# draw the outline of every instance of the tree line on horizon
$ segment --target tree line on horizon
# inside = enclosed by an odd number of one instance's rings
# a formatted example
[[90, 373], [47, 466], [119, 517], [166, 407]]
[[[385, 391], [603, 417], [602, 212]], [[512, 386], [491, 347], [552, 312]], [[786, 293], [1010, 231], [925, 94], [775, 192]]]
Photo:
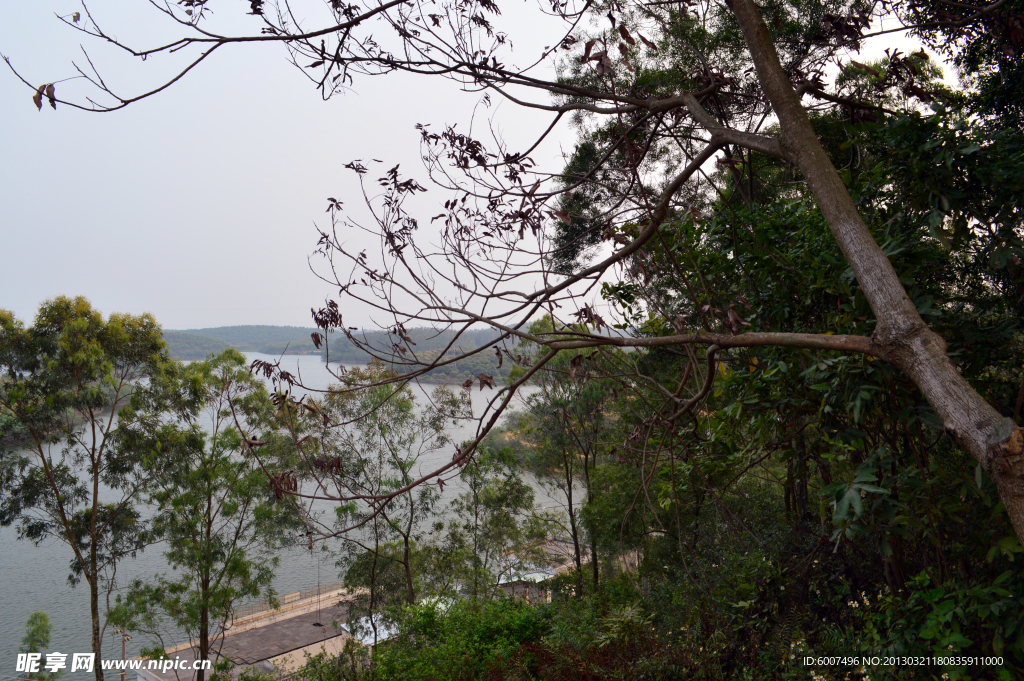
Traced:
[[[180, 360], [202, 359], [212, 353], [218, 353], [231, 346], [239, 351], [275, 355], [284, 354], [319, 355], [324, 359], [328, 358], [327, 347], [317, 347], [310, 337], [319, 329], [289, 326], [244, 325], [180, 330], [163, 329], [163, 334], [170, 356]], [[421, 351], [435, 351], [445, 349], [452, 340], [455, 333], [424, 328], [414, 328], [408, 333]], [[366, 362], [373, 358], [367, 351], [356, 347], [340, 334], [330, 339], [330, 361]], [[456, 351], [481, 347], [495, 340], [499, 335], [491, 330], [470, 330], [462, 334], [455, 345]], [[363, 330], [356, 332], [370, 347], [384, 357], [394, 353], [392, 341], [387, 333], [375, 330]]]

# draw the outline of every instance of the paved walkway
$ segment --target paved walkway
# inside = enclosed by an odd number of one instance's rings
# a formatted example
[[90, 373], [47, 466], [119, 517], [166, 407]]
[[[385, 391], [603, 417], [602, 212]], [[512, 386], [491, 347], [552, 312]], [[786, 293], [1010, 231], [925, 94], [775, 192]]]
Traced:
[[[342, 634], [346, 633], [344, 629], [335, 627], [332, 623], [336, 622], [340, 626], [348, 622], [348, 608], [346, 603], [336, 604], [325, 603], [321, 608], [319, 619], [316, 611], [308, 612], [245, 631], [225, 636], [220, 656], [230, 658], [235, 665], [250, 665], [301, 648], [321, 643]], [[315, 626], [318, 620], [323, 626]]]
[[[301, 665], [305, 657], [304, 653], [317, 654], [322, 646], [335, 655], [344, 645], [344, 639], [350, 636], [345, 626], [348, 620], [348, 603], [334, 598], [321, 597], [321, 606], [318, 614], [314, 598], [305, 608], [283, 618], [269, 617], [262, 622], [256, 622], [235, 631], [228, 630], [219, 649], [221, 657], [229, 658], [237, 669], [263, 662], [262, 667], [268, 666], [266, 661], [291, 668]], [[170, 671], [143, 670], [138, 673], [139, 681], [189, 681], [196, 677], [193, 671]], [[168, 651], [169, 657], [192, 661], [197, 652], [186, 645]]]

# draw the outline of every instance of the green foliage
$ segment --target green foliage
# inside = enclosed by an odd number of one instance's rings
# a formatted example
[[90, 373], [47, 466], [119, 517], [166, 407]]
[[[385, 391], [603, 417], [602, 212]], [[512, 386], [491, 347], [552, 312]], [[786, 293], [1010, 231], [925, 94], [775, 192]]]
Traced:
[[163, 339], [167, 344], [169, 356], [177, 360], [201, 360], [213, 354], [218, 354], [228, 347], [227, 343], [219, 339], [199, 334], [181, 331], [163, 330]]
[[[580, 269], [582, 264], [587, 262], [602, 239], [598, 209], [605, 197], [600, 188], [600, 183], [609, 179], [610, 173], [599, 166], [599, 148], [593, 143], [588, 141], [580, 144], [564, 171], [559, 183], [568, 191], [560, 195], [560, 209], [568, 218], [558, 230], [551, 246], [550, 258], [552, 270], [560, 274], [568, 275]], [[592, 178], [590, 182], [580, 183], [582, 178]]]
[[242, 669], [237, 676], [238, 681], [275, 681], [277, 677], [273, 673], [260, 670], [257, 666], [250, 666]]
[[[512, 366], [511, 361], [503, 360], [500, 367], [498, 359], [493, 350], [488, 348], [482, 351], [432, 369], [425, 374], [423, 380], [436, 383], [463, 384], [466, 380], [476, 383], [479, 374], [486, 374], [494, 378], [508, 376]], [[419, 362], [426, 363], [436, 362], [441, 355], [442, 350], [424, 350], [416, 352], [416, 357]], [[395, 363], [389, 367], [399, 375], [421, 368], [421, 366]], [[462, 351], [454, 350], [446, 353], [443, 357], [453, 359], [462, 355]]]
[[540, 639], [548, 629], [543, 611], [521, 601], [502, 599], [492, 601], [457, 601], [445, 611], [433, 604], [409, 606], [396, 615], [399, 634], [381, 646], [374, 657], [378, 678], [383, 680], [416, 679], [434, 679], [438, 681], [482, 681], [497, 678], [530, 678], [539, 660], [524, 645]]
[[[576, 592], [583, 594], [583, 563], [590, 562], [590, 587], [596, 589], [600, 580], [597, 553], [598, 533], [588, 515], [580, 516], [580, 507], [585, 504], [589, 507], [596, 503], [593, 477], [599, 461], [608, 455], [610, 441], [616, 435], [610, 414], [613, 406], [614, 383], [591, 374], [596, 363], [594, 353], [561, 353], [548, 363], [535, 381], [541, 390], [529, 400], [526, 427], [519, 430], [532, 446], [526, 468], [536, 475], [539, 482], [564, 500], [568, 523], [563, 522], [561, 535], [571, 537], [577, 573]], [[614, 355], [608, 353], [601, 361], [608, 362]], [[538, 324], [546, 324], [550, 320], [543, 320]]]
[[[612, 377], [627, 397], [614, 400], [617, 457], [603, 460], [591, 477], [593, 500], [581, 510], [612, 570], [625, 566], [633, 601], [663, 636], [681, 632], [688, 666], [709, 678], [805, 678], [809, 672], [840, 679], [854, 668], [808, 669], [794, 660], [805, 654], [838, 655], [850, 652], [931, 656], [944, 652], [1004, 657], [1002, 669], [872, 669], [870, 677], [1016, 678], [1024, 669], [1016, 645], [1021, 611], [1018, 545], [991, 481], [944, 433], [940, 421], [912, 385], [889, 365], [860, 356], [763, 348], [723, 350], [713, 363], [704, 353], [668, 348], [636, 353], [635, 371], [623, 376], [620, 364], [598, 362], [595, 377]], [[977, 389], [1004, 414], [1017, 416], [1021, 370], [1021, 189], [1024, 178], [1020, 133], [935, 103], [932, 113], [854, 119], [840, 111], [814, 117], [812, 124], [924, 320], [947, 339], [950, 355]], [[728, 165], [716, 175], [717, 195], [692, 198], [701, 210], [675, 217], [629, 275], [604, 287], [603, 293], [643, 335], [662, 336], [700, 329], [729, 333], [776, 331], [872, 335], [877, 321], [814, 203], [781, 163], [751, 152], [737, 175]], [[679, 405], [665, 396], [696, 393], [707, 372], [715, 378], [711, 393], [682, 424], [669, 417]], [[851, 74], [843, 86], [872, 100], [874, 86]], [[882, 93], [888, 106], [908, 106], [896, 93]], [[627, 226], [615, 228], [623, 240], [636, 234]], [[540, 413], [556, 402], [541, 400]], [[589, 134], [580, 147], [604, 133]]]
[[277, 559], [269, 553], [290, 529], [297, 528], [298, 516], [291, 504], [277, 497], [266, 481], [280, 463], [268, 454], [261, 463], [241, 455], [242, 439], [263, 430], [271, 440], [277, 412], [263, 384], [248, 371], [244, 357], [237, 350], [228, 350], [216, 357], [187, 365], [170, 364], [134, 395], [130, 406], [121, 411], [120, 436], [134, 447], [147, 452], [143, 464], [148, 474], [147, 501], [156, 508], [150, 527], [150, 540], [164, 542], [166, 563], [174, 572], [148, 583], [137, 579], [123, 598], [119, 596], [112, 618], [124, 626], [160, 629], [160, 612], [198, 643], [199, 659], [209, 659], [213, 642], [230, 616], [234, 605], [244, 599], [274, 595], [270, 585]]
[[106, 319], [83, 298], [57, 297], [42, 304], [32, 326], [26, 327], [9, 312], [0, 311], [0, 441], [17, 445], [0, 451], [0, 526], [16, 525], [18, 537], [38, 544], [52, 537], [68, 546], [70, 584], [85, 580], [90, 596], [93, 651], [99, 659], [102, 645], [100, 604], [115, 586], [113, 579], [118, 562], [136, 553], [144, 544], [143, 526], [136, 503], [144, 478], [141, 466], [144, 451], [117, 437], [115, 414], [144, 379], [159, 372], [167, 360], [159, 326], [151, 315], [112, 314]]
[[499, 583], [503, 580], [512, 580], [536, 567], [545, 567], [546, 559], [540, 550], [550, 519], [534, 512], [534, 491], [522, 478], [510, 451], [484, 448], [461, 472], [460, 477], [467, 490], [452, 502], [448, 510], [450, 518], [439, 551], [454, 579], [451, 586], [459, 586], [461, 593], [473, 600], [490, 599], [500, 595]]
[[307, 658], [305, 664], [295, 672], [293, 677], [305, 681], [358, 681], [374, 677], [368, 669], [370, 658], [369, 649], [354, 639], [347, 639], [341, 653], [337, 656], [332, 657], [324, 652]]
[[47, 612], [38, 611], [31, 614], [28, 619], [25, 626], [25, 633], [18, 651], [25, 653], [37, 653], [43, 655], [40, 667], [41, 671], [24, 673], [20, 678], [29, 681], [54, 681], [63, 675], [63, 670], [52, 672], [46, 670], [43, 666], [45, 662], [45, 656], [49, 651], [52, 626]]
[[943, 3], [931, 1], [919, 5], [897, 4], [902, 14], [914, 16], [920, 28], [916, 31], [931, 47], [951, 61], [964, 88], [963, 99], [973, 115], [1024, 131], [1024, 71], [1021, 67], [1020, 55], [1024, 49], [1024, 35], [1020, 31], [1020, 19], [1024, 6], [1021, 2], [1009, 2], [997, 7], [998, 11], [985, 13], [983, 22], [964, 21], [977, 9], [970, 5], [957, 6], [951, 10]]
[[[384, 609], [399, 602], [415, 602], [420, 587], [419, 544], [424, 541], [441, 492], [434, 485], [410, 485], [419, 474], [422, 458], [453, 445], [446, 426], [467, 417], [469, 406], [467, 394], [441, 386], [436, 387], [422, 411], [414, 409], [414, 395], [408, 387], [396, 388], [390, 381], [394, 376], [382, 363], [373, 362], [365, 368], [346, 372], [342, 383], [322, 400], [312, 400], [301, 406], [293, 402], [288, 412], [288, 428], [297, 440], [322, 428], [321, 435], [310, 444], [303, 461], [299, 462], [299, 473], [318, 497], [336, 502], [333, 527], [347, 532], [342, 541], [339, 564], [347, 586], [359, 591], [350, 606], [350, 620], [364, 619], [376, 638], [378, 618]], [[364, 502], [372, 497], [380, 500], [376, 505]], [[328, 423], [340, 425], [326, 429]]]

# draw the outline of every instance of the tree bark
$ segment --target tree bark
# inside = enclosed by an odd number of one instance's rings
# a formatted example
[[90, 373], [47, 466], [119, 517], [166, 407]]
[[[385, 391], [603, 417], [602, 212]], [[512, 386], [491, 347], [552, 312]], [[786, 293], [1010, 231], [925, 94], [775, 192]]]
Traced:
[[94, 571], [90, 578], [87, 579], [89, 586], [90, 596], [92, 635], [92, 647], [95, 654], [94, 667], [94, 674], [96, 681], [104, 681], [104, 673], [100, 661], [102, 642], [98, 593], [98, 580]]
[[416, 601], [416, 597], [413, 578], [411, 568], [411, 555], [410, 540], [408, 534], [403, 536], [404, 548], [404, 569], [406, 582], [407, 598], [407, 602], [412, 606]]
[[[588, 523], [587, 528], [590, 540], [590, 547], [592, 568], [593, 584], [594, 593], [597, 593], [599, 586], [599, 567], [597, 553], [597, 548], [596, 533]], [[590, 505], [594, 502], [590, 481], [589, 470], [590, 454], [585, 449], [584, 454], [584, 477], [587, 495], [587, 504]], [[596, 451], [594, 454], [594, 464], [596, 467]]]
[[[90, 525], [90, 548], [88, 572], [85, 576], [89, 584], [92, 627], [92, 637], [93, 649], [96, 656], [94, 672], [97, 681], [103, 681], [104, 675], [100, 663], [100, 659], [102, 643], [102, 630], [100, 622], [100, 613], [98, 588], [99, 584], [98, 563], [98, 550], [99, 538], [97, 528], [99, 499], [98, 501], [99, 485], [99, 476], [97, 464], [93, 456], [92, 475], [93, 484]], [[95, 446], [95, 432], [92, 439]], [[93, 427], [95, 431], [95, 423], [93, 419]], [[76, 539], [71, 537], [72, 543]]]
[[573, 493], [573, 477], [571, 474], [571, 461], [569, 457], [574, 455], [570, 452], [563, 450], [563, 460], [565, 476], [571, 536], [573, 541], [577, 580], [577, 598], [583, 598], [583, 581], [581, 549], [574, 506]]
[[[202, 596], [204, 600], [204, 604], [201, 609], [200, 624], [199, 654], [197, 659], [202, 660], [209, 659], [210, 648], [209, 633], [209, 606], [205, 604], [209, 596], [209, 581], [204, 579], [203, 586]], [[204, 681], [205, 677], [205, 670], [201, 668], [197, 672], [197, 681]]]
[[994, 480], [1019, 540], [1024, 540], [1024, 437], [1012, 419], [1004, 418], [976, 392], [962, 376], [947, 355], [945, 341], [924, 323], [900, 282], [895, 270], [863, 221], [840, 176], [823, 149], [796, 92], [784, 70], [767, 27], [753, 0], [728, 0], [747, 44], [760, 82], [779, 120], [782, 136], [781, 145], [803, 175], [835, 239], [850, 266], [878, 322], [872, 341], [878, 352], [910, 378], [942, 420], [947, 431], [954, 441], [972, 454]]

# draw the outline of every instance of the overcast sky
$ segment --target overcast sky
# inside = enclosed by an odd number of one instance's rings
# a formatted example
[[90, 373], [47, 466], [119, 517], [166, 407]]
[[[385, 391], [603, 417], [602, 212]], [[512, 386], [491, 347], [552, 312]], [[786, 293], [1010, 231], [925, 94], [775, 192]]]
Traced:
[[[415, 123], [459, 123], [464, 131], [480, 94], [461, 93], [449, 83], [396, 76], [357, 80], [354, 92], [323, 102], [316, 90], [287, 61], [283, 46], [243, 46], [224, 50], [166, 92], [114, 113], [88, 113], [66, 108], [35, 110], [30, 91], [0, 63], [0, 254], [0, 306], [30, 322], [41, 301], [57, 295], [85, 295], [101, 312], [151, 312], [167, 329], [240, 324], [310, 325], [309, 311], [333, 291], [310, 273], [307, 260], [318, 240], [314, 223], [323, 224], [328, 195], [341, 199], [354, 210], [359, 205], [352, 173], [341, 166], [354, 159], [383, 159], [374, 171], [402, 163], [401, 170], [426, 184]], [[73, 2], [2, 0], [5, 19], [0, 25], [0, 50], [34, 84], [74, 76], [71, 60], [82, 61], [81, 43], [116, 90], [131, 94], [158, 80], [172, 59], [150, 59], [145, 65], [104, 45], [88, 42], [54, 18], [81, 8]], [[141, 46], [162, 36], [148, 29], [165, 22], [141, 0], [96, 0], [88, 6], [107, 31]], [[508, 137], [525, 141], [549, 123], [549, 117], [500, 107], [495, 121]], [[260, 27], [241, 0], [224, 0], [213, 7], [236, 12], [239, 31]], [[58, 94], [86, 93], [81, 81], [56, 84]], [[435, 205], [449, 198], [434, 190]], [[364, 323], [353, 309], [350, 323]]]
[[[461, 93], [449, 83], [401, 76], [356, 80], [354, 92], [323, 103], [317, 91], [287, 61], [283, 46], [240, 46], [222, 50], [183, 80], [158, 96], [113, 113], [88, 113], [66, 108], [35, 110], [30, 91], [0, 63], [0, 305], [29, 323], [42, 300], [58, 295], [85, 295], [102, 312], [152, 313], [168, 329], [243, 324], [310, 325], [309, 310], [334, 291], [311, 275], [307, 261], [318, 240], [314, 223], [324, 225], [326, 197], [334, 196], [358, 211], [357, 185], [342, 165], [350, 160], [378, 158], [425, 183], [415, 123], [457, 123], [465, 130], [480, 95]], [[131, 95], [156, 82], [181, 60], [162, 57], [142, 63], [72, 31], [55, 18], [82, 9], [76, 2], [1, 0], [0, 50], [31, 83], [53, 82], [74, 75], [71, 60], [82, 63], [82, 44], [115, 90]], [[120, 39], [141, 46], [169, 36], [164, 19], [143, 0], [95, 0], [88, 5], [103, 27]], [[501, 20], [513, 36], [517, 63], [524, 63], [554, 36], [539, 34], [535, 0], [505, 4]], [[549, 116], [504, 105], [488, 112], [515, 149], [533, 139], [549, 122]], [[259, 29], [242, 0], [215, 2], [220, 24], [244, 33]], [[561, 147], [571, 148], [572, 131], [564, 130], [536, 158], [556, 167]], [[88, 93], [82, 81], [57, 82], [58, 95]], [[363, 326], [369, 321], [363, 310], [347, 310], [346, 323]], [[877, 55], [885, 45], [902, 44], [890, 36], [872, 46]], [[436, 205], [449, 198], [437, 189], [427, 194]]]

